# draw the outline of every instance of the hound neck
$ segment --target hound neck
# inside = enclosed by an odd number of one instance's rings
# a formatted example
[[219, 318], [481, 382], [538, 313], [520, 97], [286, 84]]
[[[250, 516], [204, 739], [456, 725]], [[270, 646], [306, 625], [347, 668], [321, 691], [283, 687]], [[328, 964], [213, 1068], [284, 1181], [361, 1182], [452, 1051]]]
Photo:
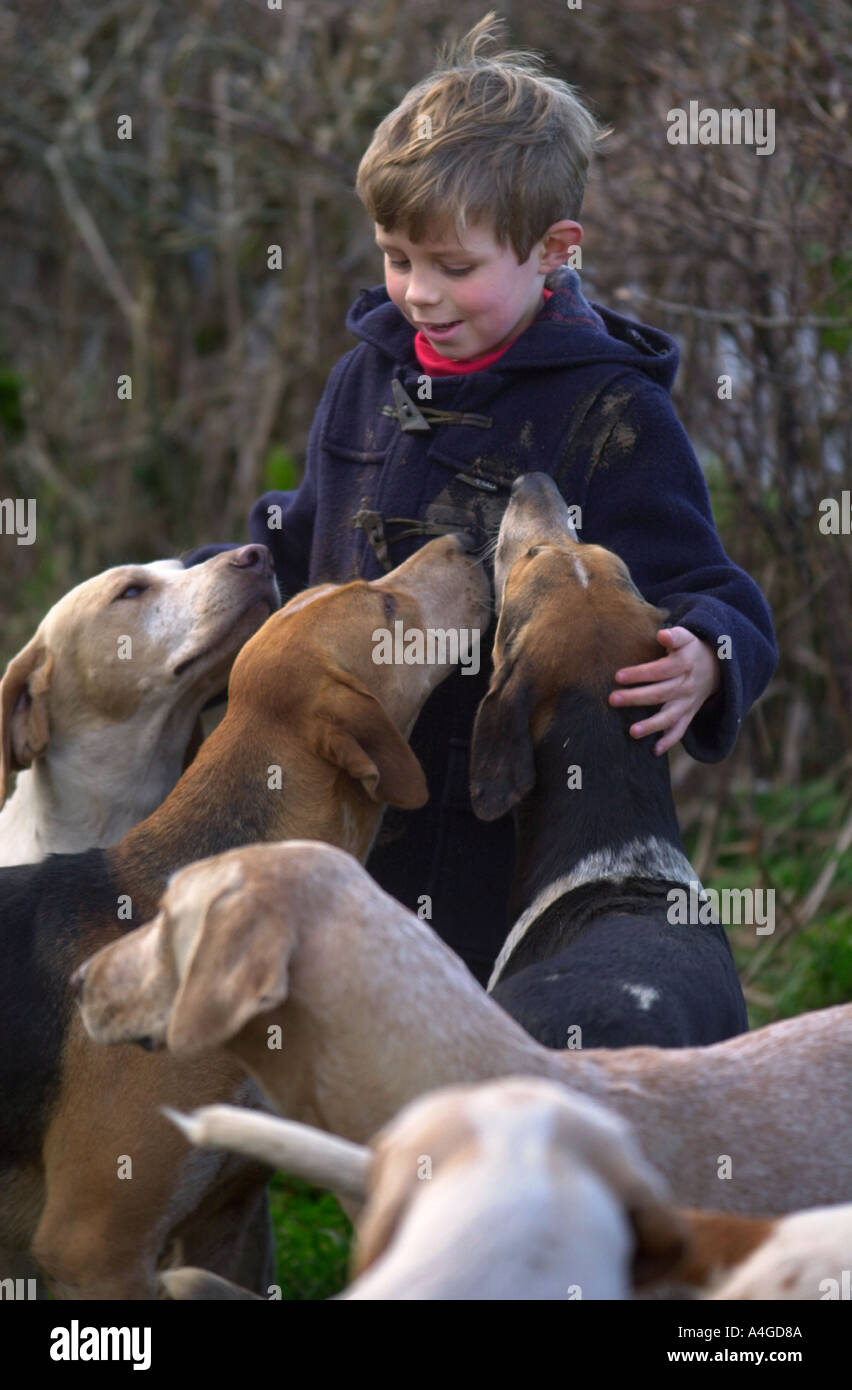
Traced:
[[181, 774], [183, 751], [189, 740], [193, 720], [188, 717], [176, 735], [164, 721], [152, 719], [143, 737], [135, 730], [119, 758], [105, 759], [99, 740], [79, 735], [70, 749], [58, 741], [30, 767], [18, 773], [15, 790], [0, 815], [0, 864], [36, 862], [49, 853], [77, 853], [87, 848], [112, 845], [158, 807], [175, 785]]
[[[654, 737], [634, 741], [628, 727], [649, 712], [635, 708], [616, 710], [606, 704], [604, 696], [577, 689], [562, 694], [547, 733], [536, 748], [536, 784], [516, 811], [517, 862], [510, 907], [515, 923], [496, 963], [490, 984], [494, 983], [510, 955], [533, 921], [557, 900], [582, 885], [637, 877], [674, 882], [697, 882], [697, 876], [685, 855], [673, 802], [667, 758], [653, 755]], [[572, 787], [568, 772], [578, 767], [581, 785]]]
[[[168, 798], [154, 813], [128, 833], [111, 852], [114, 870], [124, 869], [145, 884], [162, 885], [170, 874], [186, 864], [247, 844], [300, 838], [322, 840], [347, 850], [361, 860], [365, 858], [383, 812], [350, 777], [311, 755], [293, 751], [293, 744], [277, 739], [267, 744], [228, 723], [228, 715], [204, 743]], [[273, 784], [278, 769], [282, 776], [280, 789]]]

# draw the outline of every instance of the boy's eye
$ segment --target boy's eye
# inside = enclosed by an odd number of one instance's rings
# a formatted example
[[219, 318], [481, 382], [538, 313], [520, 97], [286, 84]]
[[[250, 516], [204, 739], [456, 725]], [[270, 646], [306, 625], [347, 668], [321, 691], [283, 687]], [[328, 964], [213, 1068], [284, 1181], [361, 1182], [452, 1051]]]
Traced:
[[[467, 267], [459, 268], [455, 267], [441, 266], [440, 269], [445, 273], [454, 276], [462, 276], [470, 273], [471, 267]], [[401, 261], [394, 260], [388, 257], [390, 265], [397, 269], [402, 270], [406, 269], [409, 263], [405, 260]]]

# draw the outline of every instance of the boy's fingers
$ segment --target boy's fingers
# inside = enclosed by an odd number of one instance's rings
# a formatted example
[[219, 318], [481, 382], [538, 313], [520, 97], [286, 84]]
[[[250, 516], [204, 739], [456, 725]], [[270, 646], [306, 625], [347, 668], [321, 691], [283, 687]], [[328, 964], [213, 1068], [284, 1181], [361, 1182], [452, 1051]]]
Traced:
[[654, 747], [654, 754], [660, 755], [666, 752], [678, 742], [683, 736], [690, 722], [688, 717], [682, 717], [675, 725]]
[[680, 689], [683, 677], [679, 676], [670, 680], [650, 685], [638, 686], [629, 690], [622, 689], [611, 692], [608, 698], [609, 703], [614, 706], [621, 706], [654, 704], [670, 698]]
[[651, 682], [672, 677], [683, 672], [686, 668], [683, 659], [675, 655], [659, 658], [652, 662], [618, 670], [615, 674], [615, 679], [621, 683], [634, 684], [640, 682]]
[[630, 726], [630, 734], [635, 738], [644, 737], [651, 733], [667, 730], [678, 723], [684, 715], [689, 719], [689, 706], [685, 707], [683, 701], [669, 701], [655, 714]]
[[692, 632], [685, 628], [678, 626], [660, 630], [656, 634], [658, 641], [674, 650], [683, 646], [692, 640], [697, 640]]

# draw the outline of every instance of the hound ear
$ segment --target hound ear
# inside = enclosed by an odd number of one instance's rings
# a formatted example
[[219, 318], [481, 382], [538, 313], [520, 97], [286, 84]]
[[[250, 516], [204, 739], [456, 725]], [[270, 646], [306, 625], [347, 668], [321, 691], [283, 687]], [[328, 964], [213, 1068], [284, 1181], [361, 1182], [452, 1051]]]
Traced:
[[[633, 1261], [633, 1282], [640, 1285], [659, 1279], [678, 1265], [689, 1245], [690, 1235], [687, 1225], [669, 1199], [668, 1186], [642, 1153], [628, 1125], [620, 1118], [581, 1096], [565, 1097], [563, 1115], [556, 1132], [580, 1151], [618, 1197], [633, 1227], [635, 1242]], [[586, 1124], [577, 1124], [585, 1112], [588, 1118]]]
[[11, 771], [25, 769], [36, 758], [43, 754], [49, 741], [48, 695], [52, 664], [52, 657], [37, 634], [10, 662], [0, 685], [0, 806], [6, 798]]
[[315, 711], [314, 746], [319, 754], [360, 782], [371, 799], [405, 809], [422, 807], [428, 800], [428, 790], [423, 769], [407, 743], [374, 695], [352, 674], [338, 670], [327, 699]]
[[678, 1215], [684, 1223], [688, 1236], [686, 1254], [674, 1277], [680, 1282], [703, 1289], [712, 1282], [715, 1276], [729, 1272], [741, 1263], [769, 1238], [775, 1226], [775, 1218], [749, 1216], [688, 1208], [678, 1208]]
[[636, 1237], [633, 1261], [633, 1283], [638, 1287], [658, 1280], [673, 1270], [685, 1256], [690, 1246], [690, 1234], [687, 1226], [673, 1207], [662, 1201], [650, 1198], [627, 1211]]
[[166, 1040], [170, 1051], [177, 1056], [194, 1056], [223, 1044], [238, 1033], [253, 1017], [276, 1006], [288, 997], [288, 966], [294, 944], [294, 932], [278, 918], [272, 921], [253, 894], [245, 891], [241, 878], [237, 885], [228, 886], [211, 900], [206, 908], [171, 1011]]
[[534, 752], [530, 726], [533, 702], [533, 683], [524, 677], [516, 663], [496, 671], [488, 692], [479, 707], [474, 724], [471, 757], [471, 799], [474, 811], [480, 820], [492, 821], [507, 813], [531, 791], [535, 782]]

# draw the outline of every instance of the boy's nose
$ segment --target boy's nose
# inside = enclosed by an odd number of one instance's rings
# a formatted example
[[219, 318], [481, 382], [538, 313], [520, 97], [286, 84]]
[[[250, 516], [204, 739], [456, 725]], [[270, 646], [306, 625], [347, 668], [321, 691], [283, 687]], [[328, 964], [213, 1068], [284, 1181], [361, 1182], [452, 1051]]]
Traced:
[[413, 300], [407, 298], [406, 303], [410, 316], [416, 319], [426, 319], [429, 313], [433, 312], [439, 300], [436, 298], [429, 299], [424, 296], [421, 296]]
[[415, 314], [418, 310], [425, 309], [440, 302], [440, 293], [424, 274], [422, 271], [416, 273], [411, 271], [405, 297], [405, 302]]

